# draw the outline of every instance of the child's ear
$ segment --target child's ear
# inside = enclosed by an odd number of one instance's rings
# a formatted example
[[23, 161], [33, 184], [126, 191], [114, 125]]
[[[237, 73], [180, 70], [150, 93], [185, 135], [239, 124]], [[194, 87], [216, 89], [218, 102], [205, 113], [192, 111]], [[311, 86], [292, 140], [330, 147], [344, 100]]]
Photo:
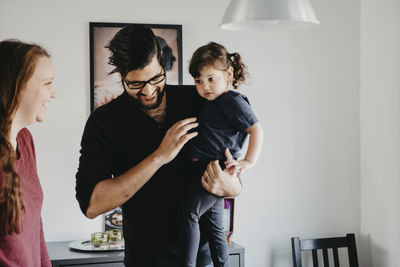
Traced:
[[227, 80], [230, 81], [233, 79], [233, 68], [231, 65], [226, 71], [227, 76]]

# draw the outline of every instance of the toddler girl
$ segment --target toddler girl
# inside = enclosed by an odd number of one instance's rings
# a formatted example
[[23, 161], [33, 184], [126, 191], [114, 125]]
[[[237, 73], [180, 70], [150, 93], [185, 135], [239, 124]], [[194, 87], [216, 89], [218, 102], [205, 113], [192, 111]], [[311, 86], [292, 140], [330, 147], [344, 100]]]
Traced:
[[[251, 108], [247, 97], [235, 90], [231, 90], [230, 85], [235, 89], [245, 80], [246, 68], [238, 53], [229, 54], [223, 45], [212, 42], [197, 49], [191, 58], [189, 72], [193, 76], [198, 94], [206, 100], [198, 118], [199, 126], [197, 130], [199, 135], [189, 142], [187, 149], [187, 154], [194, 161], [201, 166], [201, 173], [205, 172], [202, 178], [206, 183], [211, 182], [209, 174], [211, 169], [204, 170], [209, 162], [215, 160], [220, 160], [222, 167], [230, 168], [236, 165], [240, 173], [252, 167], [256, 162], [261, 151], [263, 134], [262, 128]], [[183, 209], [180, 215], [184, 217], [179, 219], [183, 229], [181, 239], [183, 266], [196, 266], [196, 259], [200, 236], [199, 220], [201, 222], [209, 242], [214, 267], [228, 266], [228, 247], [222, 221], [224, 199], [208, 193], [201, 185], [201, 181], [197, 178], [183, 203]], [[247, 135], [250, 135], [248, 148], [245, 156], [242, 160], [237, 160]], [[230, 152], [233, 157], [225, 158]]]

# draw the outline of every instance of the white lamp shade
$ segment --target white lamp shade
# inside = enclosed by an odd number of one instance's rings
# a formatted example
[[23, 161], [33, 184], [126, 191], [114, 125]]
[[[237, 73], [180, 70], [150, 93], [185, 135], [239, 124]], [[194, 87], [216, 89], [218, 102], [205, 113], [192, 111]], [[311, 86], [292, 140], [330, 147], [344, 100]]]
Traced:
[[276, 29], [299, 29], [319, 24], [319, 22], [308, 0], [231, 0], [226, 11], [220, 26], [222, 29], [231, 30], [258, 30], [271, 28]]

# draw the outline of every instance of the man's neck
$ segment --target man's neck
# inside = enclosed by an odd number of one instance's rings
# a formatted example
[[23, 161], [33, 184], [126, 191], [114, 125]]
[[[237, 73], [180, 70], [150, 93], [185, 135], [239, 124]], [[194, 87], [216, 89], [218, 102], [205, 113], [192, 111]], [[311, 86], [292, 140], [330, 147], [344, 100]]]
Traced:
[[166, 111], [166, 94], [164, 94], [162, 98], [162, 100], [160, 104], [157, 108], [151, 109], [143, 109], [144, 112], [149, 116], [155, 120], [160, 123], [163, 123], [165, 119]]

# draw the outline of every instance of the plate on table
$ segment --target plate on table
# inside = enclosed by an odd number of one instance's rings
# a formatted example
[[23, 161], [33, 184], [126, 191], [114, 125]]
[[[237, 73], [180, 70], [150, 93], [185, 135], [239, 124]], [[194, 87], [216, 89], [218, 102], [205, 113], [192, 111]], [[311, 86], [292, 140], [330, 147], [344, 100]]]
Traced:
[[83, 251], [93, 252], [94, 251], [119, 251], [124, 250], [124, 241], [123, 241], [116, 243], [110, 244], [110, 246], [108, 247], [92, 247], [91, 241], [89, 240], [83, 240], [85, 241], [79, 240], [81, 241], [74, 241], [70, 243], [69, 242], [69, 247], [76, 250]]

